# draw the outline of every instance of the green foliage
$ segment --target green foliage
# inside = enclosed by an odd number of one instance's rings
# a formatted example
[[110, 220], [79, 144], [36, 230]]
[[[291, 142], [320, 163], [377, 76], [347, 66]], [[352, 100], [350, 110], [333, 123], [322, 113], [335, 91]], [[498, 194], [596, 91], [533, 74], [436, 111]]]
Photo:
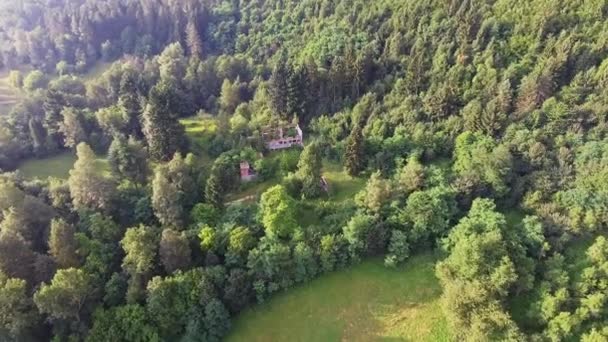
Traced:
[[[258, 300], [369, 255], [382, 255], [391, 267], [445, 239], [446, 257], [437, 268], [443, 287], [445, 311], [457, 340], [586, 340], [604, 338], [606, 321], [604, 240], [608, 219], [606, 113], [608, 79], [606, 7], [601, 1], [363, 1], [176, 1], [118, 0], [100, 4], [95, 1], [4, 1], [0, 17], [0, 68], [30, 73], [24, 78], [14, 71], [0, 81], [0, 169], [11, 172], [29, 158], [21, 173], [0, 175], [0, 269], [10, 281], [6, 304], [21, 308], [5, 317], [12, 339], [83, 340], [112, 329], [111, 339], [218, 340], [228, 328], [228, 316], [241, 311], [257, 294]], [[296, 122], [312, 140], [303, 151], [266, 152], [268, 127], [284, 126]], [[72, 290], [53, 292], [50, 280], [80, 265], [90, 287], [85, 306], [65, 309]], [[401, 337], [402, 333], [376, 334], [377, 326], [396, 326], [394, 316], [384, 314], [362, 333], [315, 335], [310, 341]], [[252, 163], [261, 182], [247, 188], [244, 200], [235, 194], [240, 187], [238, 165], [243, 159]], [[76, 147], [78, 158], [67, 182], [23, 179], [58, 175], [75, 159], [56, 153]], [[40, 317], [25, 315], [33, 293], [47, 291]], [[111, 174], [97, 161], [94, 152], [108, 153]], [[411, 314], [401, 304], [394, 315], [423, 317], [429, 312]], [[327, 201], [316, 201], [327, 179]], [[195, 144], [189, 156], [184, 131]], [[270, 188], [256, 204], [256, 190]]]
[[414, 192], [408, 198], [404, 209], [400, 217], [403, 221], [407, 222], [406, 227], [409, 228], [408, 235], [412, 242], [423, 241], [427, 241], [433, 238], [441, 238], [448, 231], [451, 222], [457, 211], [453, 191], [444, 187], [435, 187], [427, 190]]
[[195, 224], [205, 224], [214, 225], [218, 222], [220, 217], [220, 213], [216, 207], [211, 204], [205, 203], [197, 203], [192, 209], [190, 213], [190, 217], [191, 221]]
[[409, 257], [410, 253], [410, 246], [408, 242], [408, 238], [406, 234], [399, 230], [393, 230], [391, 236], [388, 248], [388, 253], [384, 260], [385, 265], [389, 267], [395, 267], [399, 264], [403, 262]]
[[68, 224], [61, 219], [54, 219], [51, 224], [51, 228], [49, 238], [49, 252], [54, 258], [57, 264], [61, 268], [77, 267], [79, 263], [78, 257], [76, 254], [76, 242], [74, 237], [75, 231], [73, 226]]
[[44, 88], [47, 85], [48, 81], [46, 77], [42, 71], [38, 70], [33, 70], [24, 77], [23, 82], [23, 89], [29, 92], [32, 92], [38, 89]]
[[167, 273], [171, 274], [177, 270], [185, 270], [190, 266], [191, 260], [191, 252], [188, 240], [184, 233], [179, 233], [171, 229], [166, 229], [162, 231], [159, 246], [159, 253], [160, 259]]
[[112, 180], [105, 177], [96, 166], [95, 159], [95, 155], [89, 146], [84, 143], [80, 143], [76, 148], [77, 159], [71, 171], [70, 169], [70, 176], [68, 182], [71, 196], [73, 200], [74, 207], [78, 209], [91, 208], [95, 209], [108, 210], [111, 204], [111, 197], [113, 196], [114, 186]]
[[128, 272], [132, 275], [143, 274], [150, 272], [155, 265], [155, 260], [157, 256], [158, 234], [153, 228], [141, 225], [141, 226], [127, 229], [123, 238], [120, 243], [125, 253], [122, 266]]
[[23, 87], [24, 79], [23, 74], [18, 70], [11, 70], [8, 77], [8, 83], [14, 88], [19, 89]]
[[517, 267], [514, 263], [515, 257], [510, 250], [514, 241], [509, 241], [508, 229], [504, 216], [495, 211], [495, 205], [488, 199], [477, 199], [473, 203], [470, 211], [451, 232], [446, 241], [449, 256], [437, 265], [437, 274], [444, 288], [443, 301], [448, 320], [456, 335], [468, 340], [487, 339], [521, 339], [521, 332], [500, 303], [509, 295], [509, 289], [518, 281]]
[[145, 184], [148, 178], [150, 172], [148, 166], [147, 155], [143, 146], [140, 142], [130, 137], [127, 141], [120, 137], [115, 137], [108, 151], [108, 161], [112, 171], [117, 178], [122, 178], [127, 179], [137, 184]]
[[349, 175], [353, 176], [357, 176], [364, 168], [364, 154], [363, 137], [361, 129], [357, 124], [350, 134], [347, 141], [347, 145], [345, 150], [345, 154], [344, 158], [345, 162], [345, 167]]
[[98, 342], [110, 339], [114, 341], [131, 341], [135, 342], [154, 341], [161, 341], [156, 328], [150, 324], [148, 315], [143, 307], [138, 305], [116, 306], [108, 310], [99, 309], [94, 313], [93, 326], [86, 339], [89, 342]]
[[50, 284], [44, 284], [34, 295], [34, 301], [41, 313], [47, 313], [51, 317], [55, 319], [62, 319], [67, 320], [72, 319], [79, 320], [86, 301], [92, 293], [92, 285], [90, 276], [80, 269], [71, 268], [57, 271]]
[[2, 335], [7, 335], [17, 340], [25, 333], [36, 323], [37, 315], [34, 309], [34, 304], [30, 296], [28, 296], [26, 282], [21, 279], [9, 278], [0, 272], [0, 323], [3, 328], [1, 329]]
[[272, 238], [286, 239], [290, 238], [297, 226], [296, 213], [296, 209], [294, 201], [287, 193], [284, 187], [277, 185], [272, 187], [262, 194], [260, 201], [260, 211], [264, 228], [265, 226], [266, 235]]
[[489, 186], [497, 196], [503, 196], [508, 190], [508, 183], [510, 180], [512, 165], [512, 156], [505, 146], [497, 145], [492, 138], [479, 133], [463, 132], [456, 140], [454, 155], [455, 162], [453, 168], [456, 173], [466, 182], [473, 185], [472, 191], [479, 191], [480, 187]]
[[296, 175], [302, 184], [301, 193], [303, 199], [312, 199], [320, 196], [323, 191], [321, 176], [322, 161], [320, 147], [316, 141], [307, 145], [301, 154]]
[[[183, 128], [178, 121], [178, 114], [175, 108], [178, 107], [178, 99], [174, 89], [167, 83], [161, 82], [150, 90], [149, 100], [143, 114], [143, 131], [145, 135], [149, 152], [151, 157], [158, 161], [165, 161], [172, 157], [177, 152], [183, 149], [186, 143], [185, 133]], [[177, 76], [173, 75], [170, 78]]]

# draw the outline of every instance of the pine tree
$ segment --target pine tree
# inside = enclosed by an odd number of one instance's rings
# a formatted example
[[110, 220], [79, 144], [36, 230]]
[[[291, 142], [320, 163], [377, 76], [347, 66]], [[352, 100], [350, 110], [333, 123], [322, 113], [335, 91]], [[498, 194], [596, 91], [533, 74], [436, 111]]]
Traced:
[[149, 174], [149, 170], [147, 160], [147, 155], [143, 145], [132, 137], [128, 141], [117, 135], [112, 142], [108, 151], [108, 160], [113, 173], [119, 178], [125, 178], [137, 184], [144, 184], [147, 180]]
[[363, 137], [361, 128], [357, 124], [349, 136], [347, 143], [345, 154], [345, 167], [349, 175], [354, 176], [358, 176], [364, 167], [363, 162]]
[[122, 108], [125, 122], [127, 122], [126, 133], [139, 139], [143, 138], [141, 120], [142, 110], [140, 100], [139, 87], [140, 79], [135, 70], [128, 68], [123, 74], [120, 84], [119, 106]]
[[287, 120], [289, 114], [287, 106], [288, 90], [288, 71], [285, 59], [281, 59], [275, 67], [270, 78], [268, 91], [270, 100], [270, 107], [275, 114]]
[[305, 114], [306, 104], [306, 94], [307, 88], [306, 79], [306, 75], [302, 67], [291, 67], [288, 73], [286, 108], [287, 114], [290, 116], [296, 115], [298, 118], [302, 118]]
[[83, 120], [81, 112], [71, 107], [66, 107], [61, 113], [63, 117], [63, 121], [60, 125], [60, 131], [64, 136], [64, 145], [67, 147], [73, 148], [79, 143], [85, 141], [87, 137], [85, 130], [83, 126]]
[[221, 186], [219, 178], [216, 174], [212, 174], [207, 180], [205, 190], [205, 194], [206, 202], [212, 205], [218, 209], [223, 209], [223, 190]]
[[161, 82], [155, 86], [150, 92], [149, 100], [144, 113], [144, 133], [148, 146], [149, 152], [151, 157], [158, 161], [167, 160], [184, 147], [186, 140], [183, 126], [179, 123], [178, 118], [172, 108], [171, 104], [175, 102], [175, 95], [170, 88], [170, 85]]
[[46, 132], [41, 122], [33, 118], [30, 118], [28, 125], [30, 135], [35, 153], [38, 155], [44, 154], [46, 146]]
[[165, 226], [181, 228], [183, 224], [184, 214], [182, 203], [182, 195], [175, 184], [171, 183], [169, 180], [168, 170], [163, 166], [159, 166], [156, 170], [154, 179], [152, 183], [152, 188], [153, 192], [152, 199], [152, 205], [154, 209], [154, 212], [160, 223]]
[[303, 185], [302, 190], [302, 198], [307, 199], [318, 197], [322, 193], [321, 182], [321, 176], [322, 160], [319, 145], [316, 141], [315, 143], [308, 144], [302, 153], [299, 161], [297, 175], [302, 182]]
[[191, 19], [188, 23], [186, 29], [186, 40], [189, 51], [191, 56], [201, 58], [203, 53], [202, 43], [195, 20]]
[[53, 148], [62, 147], [64, 138], [62, 132], [61, 134], [60, 126], [63, 121], [63, 118], [61, 112], [66, 103], [63, 95], [58, 91], [53, 89], [49, 89], [44, 100], [43, 106], [45, 114], [44, 123], [44, 128], [46, 129], [49, 140], [54, 146], [52, 146]]
[[48, 243], [49, 245], [49, 252], [53, 257], [60, 268], [78, 267], [78, 257], [76, 253], [77, 245], [74, 237], [75, 231], [73, 226], [60, 219], [54, 219], [51, 224], [51, 229]]
[[72, 170], [70, 170], [70, 176], [68, 182], [71, 195], [74, 207], [78, 209], [90, 208], [91, 209], [109, 209], [111, 198], [113, 194], [114, 185], [111, 180], [106, 178], [101, 174], [97, 165], [95, 155], [89, 146], [84, 143], [80, 143], [76, 149], [77, 159]]

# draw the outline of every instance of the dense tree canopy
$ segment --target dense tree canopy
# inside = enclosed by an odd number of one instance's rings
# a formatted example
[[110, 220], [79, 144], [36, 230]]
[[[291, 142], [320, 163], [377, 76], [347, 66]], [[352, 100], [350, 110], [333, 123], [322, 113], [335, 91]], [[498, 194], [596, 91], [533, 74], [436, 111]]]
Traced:
[[[7, 75], [0, 88], [0, 203], [0, 340], [123, 341], [220, 340], [230, 328], [230, 318], [255, 301], [263, 301], [277, 292], [371, 256], [383, 257], [386, 265], [395, 267], [417, 253], [439, 249], [436, 273], [443, 289], [442, 307], [455, 340], [605, 341], [607, 313], [606, 233], [608, 218], [608, 147], [606, 117], [608, 98], [608, 7], [603, 1], [513, 0], [464, 1], [416, 0], [270, 0], [248, 1], [216, 0], [90, 0], [48, 1], [26, 0], [0, 3], [0, 75]], [[26, 160], [59, 155], [77, 155], [67, 179], [33, 179], [16, 169]], [[305, 146], [270, 152], [268, 140], [293, 140], [302, 128]]]

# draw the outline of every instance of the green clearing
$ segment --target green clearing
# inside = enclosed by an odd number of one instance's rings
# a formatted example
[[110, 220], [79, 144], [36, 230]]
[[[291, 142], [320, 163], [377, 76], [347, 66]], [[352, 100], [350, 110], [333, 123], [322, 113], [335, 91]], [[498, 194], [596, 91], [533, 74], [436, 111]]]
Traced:
[[276, 295], [265, 303], [256, 305], [239, 315], [236, 319], [227, 340], [231, 342], [248, 341], [449, 341], [448, 327], [439, 303], [441, 288], [434, 274], [435, 257], [429, 253], [411, 258], [405, 265], [396, 269], [389, 269], [384, 267], [381, 260], [366, 261], [349, 269], [325, 275], [306, 284]]
[[338, 202], [354, 198], [355, 194], [356, 194], [365, 187], [366, 182], [366, 178], [354, 178], [348, 175], [341, 165], [338, 163], [325, 161], [323, 167], [323, 175], [326, 179], [329, 185], [330, 200]]
[[[21, 175], [26, 178], [31, 179], [37, 178], [44, 179], [51, 177], [62, 179], [67, 179], [69, 175], [69, 170], [72, 169], [73, 165], [76, 160], [76, 157], [73, 152], [69, 151], [52, 156], [39, 159], [29, 159], [21, 164], [18, 169]], [[106, 159], [101, 157], [97, 159], [97, 163], [100, 170], [107, 171], [109, 167]]]

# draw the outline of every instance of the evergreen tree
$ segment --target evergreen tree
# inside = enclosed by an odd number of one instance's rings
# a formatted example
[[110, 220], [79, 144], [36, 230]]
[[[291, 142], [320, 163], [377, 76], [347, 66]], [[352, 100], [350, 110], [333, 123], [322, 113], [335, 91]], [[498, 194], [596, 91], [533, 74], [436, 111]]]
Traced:
[[43, 155], [46, 150], [46, 132], [42, 124], [39, 120], [32, 118], [28, 122], [28, 127], [34, 150], [37, 155]]
[[188, 240], [184, 233], [179, 233], [171, 229], [166, 229], [162, 231], [159, 249], [159, 255], [166, 272], [170, 274], [178, 270], [186, 270], [190, 264], [191, 260], [191, 252]]
[[60, 131], [64, 137], [64, 145], [67, 147], [73, 148], [81, 142], [86, 141], [87, 136], [85, 130], [83, 126], [83, 120], [82, 113], [74, 108], [66, 107], [61, 113], [63, 120], [60, 126]]
[[364, 160], [363, 162], [364, 155], [363, 136], [362, 131], [359, 125], [355, 125], [355, 126], [348, 138], [344, 157], [345, 161], [345, 167], [349, 175], [354, 176], [358, 176], [364, 167]]
[[29, 295], [26, 281], [21, 279], [11, 278], [0, 272], [0, 326], [2, 326], [2, 336], [10, 341], [13, 340], [18, 341], [24, 339], [30, 327], [34, 326], [38, 321], [37, 314], [32, 299]]
[[302, 67], [291, 67], [288, 71], [287, 88], [286, 113], [290, 116], [296, 116], [299, 118], [304, 118], [307, 105], [306, 106], [307, 84], [306, 75]]
[[286, 120], [289, 116], [287, 101], [288, 97], [288, 80], [289, 74], [285, 58], [282, 58], [275, 67], [270, 78], [268, 86], [269, 99], [270, 101], [269, 105], [275, 114]]
[[152, 182], [152, 188], [153, 192], [152, 199], [152, 205], [156, 216], [161, 224], [171, 227], [176, 227], [181, 228], [184, 222], [183, 195], [181, 191], [177, 188], [176, 184], [170, 182], [168, 171], [165, 167], [160, 166], [156, 169], [154, 178]]
[[175, 94], [169, 84], [161, 82], [152, 88], [149, 96], [149, 100], [143, 115], [144, 119], [144, 132], [148, 146], [149, 152], [151, 157], [158, 161], [167, 160], [184, 147], [186, 141], [183, 126], [179, 123], [177, 114], [171, 105], [176, 101]]
[[110, 206], [114, 188], [113, 182], [105, 177], [99, 169], [97, 164], [95, 155], [89, 146], [84, 143], [80, 143], [76, 149], [77, 159], [72, 170], [70, 170], [70, 176], [68, 182], [71, 196], [73, 200], [73, 204], [75, 208], [80, 209], [86, 208], [108, 210]]
[[45, 114], [44, 121], [44, 127], [50, 140], [48, 141], [54, 145], [53, 147], [63, 147], [64, 139], [60, 129], [63, 118], [61, 113], [66, 103], [63, 94], [57, 90], [51, 88], [47, 92], [44, 101], [43, 106]]
[[223, 190], [220, 181], [219, 177], [213, 173], [208, 179], [206, 183], [205, 192], [205, 198], [207, 202], [213, 206], [218, 209], [223, 209]]
[[186, 41], [191, 57], [202, 58], [203, 53], [203, 49], [202, 42], [200, 36], [195, 19], [190, 19], [186, 27]]
[[54, 258], [59, 268], [69, 268], [78, 266], [79, 262], [76, 252], [77, 247], [75, 237], [75, 231], [73, 226], [60, 219], [54, 219], [51, 224], [51, 229], [49, 239], [49, 252]]
[[146, 152], [143, 145], [132, 137], [127, 140], [117, 135], [112, 142], [108, 151], [108, 161], [114, 174], [119, 178], [124, 178], [133, 182], [137, 185], [143, 185], [147, 181], [149, 174], [149, 170]]
[[123, 74], [120, 85], [120, 92], [118, 105], [122, 108], [125, 122], [126, 122], [126, 133], [139, 139], [143, 138], [141, 119], [142, 121], [142, 112], [139, 89], [141, 80], [136, 71], [131, 68], [127, 68]]
[[322, 158], [319, 143], [314, 142], [307, 145], [299, 158], [297, 175], [302, 183], [302, 197], [305, 199], [315, 198], [321, 195], [322, 191], [321, 178]]

